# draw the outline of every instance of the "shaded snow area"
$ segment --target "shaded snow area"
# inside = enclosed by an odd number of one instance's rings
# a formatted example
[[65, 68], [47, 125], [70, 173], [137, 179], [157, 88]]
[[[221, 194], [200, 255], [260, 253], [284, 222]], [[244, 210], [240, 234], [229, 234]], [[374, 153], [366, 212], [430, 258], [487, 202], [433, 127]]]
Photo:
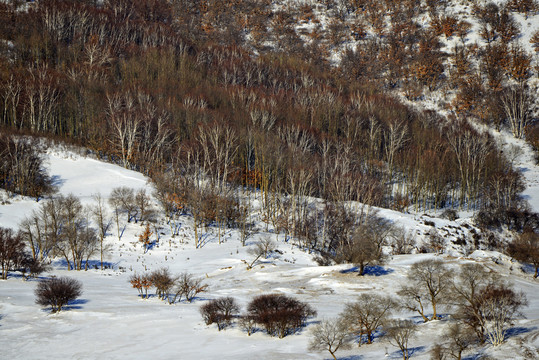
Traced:
[[[452, 245], [451, 239], [467, 235], [468, 228], [461, 226], [470, 219], [449, 220], [382, 210], [378, 213], [421, 238], [433, 228], [447, 239], [448, 251], [445, 255], [421, 254], [392, 256], [385, 265], [366, 269], [368, 274], [360, 278], [352, 265], [318, 266], [311, 255], [284, 241], [283, 236], [269, 235], [278, 242], [278, 251], [248, 271], [244, 261], [250, 262], [253, 257], [246, 252], [257, 239], [268, 234], [258, 233], [249, 238], [243, 248], [237, 230], [226, 230], [222, 243], [218, 244], [217, 229], [202, 230], [202, 246], [195, 250], [192, 220], [189, 216], [181, 216], [179, 235], [173, 239], [163, 219], [160, 226], [160, 242], [146, 253], [137, 239], [144, 229], [140, 224], [128, 224], [120, 241], [113, 225], [106, 240], [111, 247], [106, 260], [110, 268], [105, 270], [68, 271], [60, 261], [53, 262], [53, 268], [48, 274], [72, 276], [83, 283], [83, 295], [63, 311], [55, 315], [35, 304], [34, 290], [38, 280], [23, 281], [15, 272], [8, 280], [0, 281], [0, 359], [235, 359], [329, 359], [329, 352], [309, 352], [310, 330], [318, 320], [338, 316], [347, 302], [353, 302], [359, 294], [368, 292], [395, 296], [399, 285], [404, 283], [411, 264], [427, 258], [441, 258], [455, 271], [464, 263], [477, 262], [497, 271], [518, 290], [526, 294], [529, 304], [524, 310], [525, 317], [516, 321], [504, 345], [494, 347], [489, 345], [466, 352], [465, 359], [479, 359], [484, 355], [496, 359], [538, 359], [539, 335], [539, 283], [509, 258], [497, 252], [476, 251], [464, 257], [462, 251]], [[310, 304], [318, 313], [301, 332], [278, 339], [259, 331], [249, 336], [236, 325], [220, 332], [215, 325], [205, 325], [198, 309], [209, 300], [224, 296], [234, 296], [243, 309], [254, 296], [268, 293], [285, 294]], [[95, 160], [53, 151], [48, 153], [48, 166], [61, 194], [75, 194], [86, 204], [92, 204], [92, 195], [99, 192], [106, 198], [117, 185], [145, 189], [151, 194], [151, 186], [141, 174]], [[167, 266], [172, 274], [189, 272], [201, 278], [210, 288], [191, 303], [183, 302], [170, 305], [154, 296], [144, 301], [129, 283], [129, 277], [135, 272], [139, 274]], [[430, 359], [429, 350], [441, 337], [448, 324], [448, 319], [423, 323], [417, 314], [402, 312], [393, 316], [415, 320], [419, 327], [418, 335], [410, 341], [413, 359]], [[359, 360], [403, 358], [398, 349], [377, 333], [373, 344], [337, 351], [338, 358]], [[17, 229], [20, 221], [40, 205], [31, 199], [13, 198], [10, 205], [0, 205], [0, 225]], [[536, 184], [527, 192], [533, 204], [539, 198]], [[442, 309], [446, 315], [450, 309]]]

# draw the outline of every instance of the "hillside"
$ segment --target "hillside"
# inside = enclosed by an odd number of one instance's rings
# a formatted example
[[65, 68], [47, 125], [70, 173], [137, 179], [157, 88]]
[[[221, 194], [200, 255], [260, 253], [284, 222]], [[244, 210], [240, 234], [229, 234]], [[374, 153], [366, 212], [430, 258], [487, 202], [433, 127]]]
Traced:
[[[261, 232], [252, 236], [242, 248], [238, 230], [227, 230], [220, 245], [214, 227], [202, 234], [204, 245], [195, 250], [193, 237], [192, 220], [189, 216], [181, 216], [180, 236], [172, 239], [165, 223], [159, 223], [162, 233], [158, 246], [145, 253], [137, 239], [143, 228], [137, 224], [129, 224], [120, 242], [115, 235], [115, 229], [111, 228], [107, 238], [111, 248], [106, 260], [111, 268], [106, 270], [68, 271], [62, 262], [54, 262], [50, 273], [72, 276], [82, 281], [84, 288], [82, 297], [69, 306], [68, 310], [54, 315], [34, 304], [33, 291], [38, 280], [24, 281], [14, 273], [7, 281], [1, 281], [0, 311], [2, 315], [0, 327], [3, 356], [12, 359], [36, 359], [58, 357], [86, 359], [99, 357], [109, 359], [159, 357], [248, 359], [254, 356], [263, 359], [278, 359], [327, 358], [327, 354], [307, 351], [311, 321], [306, 329], [283, 339], [273, 338], [261, 332], [249, 336], [236, 326], [221, 332], [214, 326], [205, 325], [197, 309], [208, 300], [223, 296], [234, 296], [243, 307], [252, 296], [270, 292], [283, 293], [308, 302], [318, 311], [318, 319], [337, 316], [347, 302], [352, 302], [358, 294], [366, 292], [395, 295], [395, 289], [404, 282], [406, 273], [412, 263], [426, 258], [439, 257], [453, 269], [466, 262], [478, 262], [498, 272], [517, 289], [526, 294], [530, 304], [524, 310], [525, 318], [517, 321], [506, 344], [474, 350], [468, 354], [488, 354], [494, 358], [530, 359], [528, 353], [538, 346], [539, 300], [536, 295], [539, 284], [506, 257], [496, 252], [476, 251], [468, 258], [429, 254], [393, 255], [383, 267], [375, 267], [359, 278], [351, 265], [318, 266], [308, 254], [279, 237], [277, 247], [280, 251], [248, 271], [243, 261], [253, 257], [245, 251], [265, 232], [261, 223]], [[112, 188], [119, 185], [150, 188], [145, 177], [132, 171], [63, 151], [49, 151], [48, 167], [58, 183], [60, 193], [74, 193], [89, 204], [91, 195], [98, 191], [106, 197]], [[190, 272], [202, 277], [210, 289], [194, 302], [169, 305], [156, 298], [142, 300], [129, 283], [129, 275], [167, 266], [173, 273]], [[395, 316], [411, 317], [420, 323], [418, 337], [412, 340], [414, 358], [429, 359], [428, 350], [439, 338], [446, 323], [438, 321], [424, 324], [413, 313], [396, 313]], [[401, 357], [396, 348], [381, 338], [372, 345], [338, 353], [347, 358], [378, 359], [388, 351], [391, 359]], [[1, 226], [16, 227], [22, 216], [39, 205], [34, 201], [15, 197], [10, 205], [1, 205]], [[423, 225], [424, 218], [382, 210], [381, 215], [400, 225], [424, 233], [430, 226]], [[429, 217], [440, 228], [458, 227], [465, 219], [454, 222]]]
[[[404, 358], [392, 336], [406, 330], [415, 331], [408, 344], [410, 358], [427, 359], [463, 359], [539, 359], [539, 281], [534, 276], [539, 264], [539, 2], [532, 0], [278, 0], [139, 0], [43, 0], [31, 2], [0, 1], [0, 266], [0, 359], [98, 358], [328, 359], [333, 353], [311, 347], [314, 331], [336, 318], [345, 344], [335, 355], [340, 359]], [[83, 293], [58, 314], [35, 303], [34, 289], [59, 275], [81, 280]], [[201, 311], [230, 295], [242, 309], [225, 329], [205, 323]], [[252, 301], [269, 294], [290, 296], [287, 304], [306, 312], [297, 319], [290, 309], [256, 315]], [[386, 305], [389, 309], [372, 328], [360, 312]], [[440, 294], [420, 282], [429, 265], [435, 267]], [[175, 300], [186, 280], [193, 281], [194, 298]], [[168, 269], [170, 285], [160, 292], [158, 272]], [[150, 280], [148, 299], [131, 285]], [[223, 313], [211, 321], [223, 321]]]

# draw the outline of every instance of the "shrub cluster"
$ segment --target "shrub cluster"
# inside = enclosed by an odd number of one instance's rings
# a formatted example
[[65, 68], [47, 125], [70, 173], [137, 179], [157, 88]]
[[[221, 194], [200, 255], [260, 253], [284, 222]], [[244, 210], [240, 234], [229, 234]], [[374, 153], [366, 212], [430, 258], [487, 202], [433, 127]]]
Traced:
[[177, 302], [181, 302], [182, 298], [191, 303], [199, 293], [207, 291], [208, 287], [201, 278], [197, 278], [189, 273], [182, 273], [179, 275], [172, 275], [167, 268], [161, 268], [150, 273], [142, 275], [134, 274], [130, 277], [129, 281], [134, 289], [136, 288], [142, 298], [148, 298], [148, 290], [154, 286], [158, 298], [168, 302], [169, 304], [173, 304]]
[[[247, 307], [247, 313], [241, 316], [239, 320], [239, 326], [250, 335], [256, 330], [257, 325], [263, 328], [269, 335], [281, 338], [294, 333], [306, 325], [306, 319], [310, 317], [316, 316], [316, 312], [310, 305], [285, 295], [277, 294], [267, 294], [258, 296], [251, 300]], [[212, 300], [201, 307], [200, 311], [206, 324], [216, 323], [219, 330], [223, 329], [230, 325], [235, 314], [239, 313], [239, 307], [234, 299], [230, 297], [223, 298]]]
[[219, 331], [225, 328], [230, 325], [234, 316], [239, 313], [240, 309], [234, 298], [230, 297], [221, 298], [212, 300], [205, 304], [201, 306], [200, 311], [204, 320], [207, 325], [209, 325], [213, 323], [217, 324]]

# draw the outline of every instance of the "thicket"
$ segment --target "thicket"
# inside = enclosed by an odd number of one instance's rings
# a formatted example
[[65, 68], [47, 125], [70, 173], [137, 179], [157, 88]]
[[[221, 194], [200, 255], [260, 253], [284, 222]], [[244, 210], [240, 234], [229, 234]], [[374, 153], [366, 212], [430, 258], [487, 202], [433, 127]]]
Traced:
[[19, 137], [4, 133], [0, 135], [0, 187], [4, 189], [9, 193], [34, 197], [38, 200], [43, 196], [49, 194], [53, 191], [53, 185], [51, 180], [44, 167], [42, 155], [43, 147], [38, 141], [29, 137]]

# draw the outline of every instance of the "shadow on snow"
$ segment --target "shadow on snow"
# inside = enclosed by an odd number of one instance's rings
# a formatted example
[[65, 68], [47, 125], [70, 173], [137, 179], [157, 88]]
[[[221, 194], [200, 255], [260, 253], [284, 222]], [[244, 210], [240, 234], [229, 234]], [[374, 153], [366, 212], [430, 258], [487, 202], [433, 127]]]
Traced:
[[[408, 353], [411, 358], [414, 355], [425, 351], [425, 346], [420, 346], [418, 347], [413, 347], [408, 349]], [[386, 357], [390, 359], [401, 359], [403, 358], [403, 354], [402, 351], [399, 350], [392, 353], [387, 356]]]
[[[88, 269], [96, 269], [96, 270], [101, 268], [101, 261], [97, 260], [89, 260], [87, 261], [83, 261], [81, 267], [81, 271], [86, 269], [86, 264], [88, 265]], [[66, 260], [64, 259], [61, 259], [54, 261], [53, 266], [67, 270], [68, 269], [68, 265]], [[103, 262], [103, 265], [105, 269], [117, 269], [119, 263]], [[70, 269], [73, 270], [75, 269]]]
[[[390, 274], [394, 272], [394, 270], [390, 268], [385, 268], [382, 266], [375, 265], [377, 266], [366, 266], [364, 272], [364, 276], [382, 276]], [[351, 268], [339, 272], [345, 274], [350, 273], [359, 272], [359, 268], [355, 266]]]
[[[81, 305], [87, 304], [90, 301], [86, 299], [75, 299], [77, 300], [69, 301], [67, 305], [63, 306], [61, 311], [60, 312], [75, 310], [79, 310], [83, 308]], [[43, 312], [47, 312], [51, 313], [52, 312], [52, 308], [51, 307], [47, 307], [42, 309]]]
[[523, 334], [533, 331], [537, 330], [539, 328], [535, 327], [528, 328], [522, 327], [514, 327], [507, 330], [505, 338], [506, 340], [511, 337], [517, 336]]

